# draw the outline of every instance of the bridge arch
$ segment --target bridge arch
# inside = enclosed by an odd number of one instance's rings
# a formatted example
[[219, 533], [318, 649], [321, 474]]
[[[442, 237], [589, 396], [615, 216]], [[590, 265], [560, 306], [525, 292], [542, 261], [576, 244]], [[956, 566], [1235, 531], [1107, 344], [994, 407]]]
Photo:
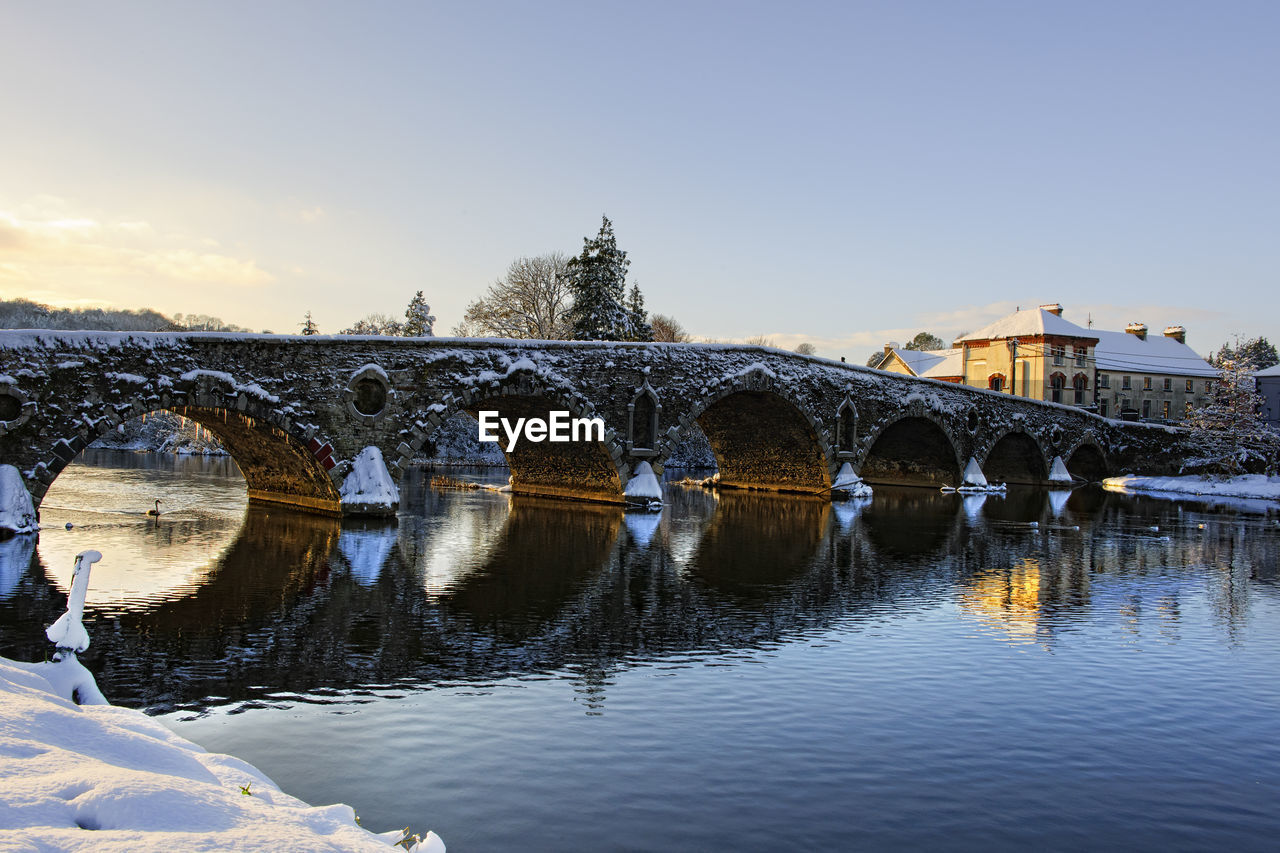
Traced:
[[1080, 439], [1063, 458], [1069, 473], [1090, 482], [1097, 482], [1109, 476], [1111, 469], [1106, 452], [1093, 435], [1089, 434]]
[[721, 486], [823, 495], [831, 486], [836, 454], [821, 421], [808, 414], [803, 403], [768, 370], [755, 370], [729, 376], [719, 381], [680, 418], [678, 427], [662, 439], [658, 462], [663, 464], [695, 422], [703, 432], [715, 454]]
[[869, 433], [865, 440], [867, 447], [859, 473], [862, 479], [872, 483], [937, 486], [959, 484], [963, 467], [957, 445], [944, 421], [928, 408], [915, 407], [910, 413], [884, 424]]
[[107, 406], [100, 418], [84, 417], [74, 423], [78, 431], [56, 439], [33, 468], [34, 481], [27, 484], [38, 506], [56, 478], [88, 445], [123, 422], [157, 411], [168, 411], [194, 421], [217, 437], [245, 476], [249, 501], [280, 504], [325, 515], [342, 515], [338, 487], [331, 472], [338, 466], [332, 443], [315, 434], [301, 431], [284, 410], [277, 409], [278, 400], [249, 386], [240, 386], [227, 374], [198, 375], [159, 395], [145, 393], [153, 380], [141, 380], [115, 404]]
[[1037, 485], [1047, 482], [1049, 470], [1049, 458], [1038, 441], [1023, 429], [1015, 427], [1004, 432], [990, 446], [981, 463], [982, 471], [990, 482]]
[[[505, 436], [499, 442], [511, 472], [511, 492], [615, 503], [623, 502], [623, 487], [630, 472], [623, 462], [624, 450], [607, 422], [603, 441], [553, 442], [530, 442], [522, 436], [511, 451], [507, 451]], [[481, 410], [493, 410], [513, 424], [519, 418], [548, 418], [551, 410], [566, 410], [573, 419], [598, 417], [594, 407], [580, 395], [559, 388], [532, 371], [515, 371], [504, 377], [488, 379], [482, 386], [464, 391], [461, 395], [449, 394], [431, 408], [427, 418], [430, 429], [417, 429], [408, 445], [411, 452], [419, 452], [445, 420], [461, 412], [476, 418]]]

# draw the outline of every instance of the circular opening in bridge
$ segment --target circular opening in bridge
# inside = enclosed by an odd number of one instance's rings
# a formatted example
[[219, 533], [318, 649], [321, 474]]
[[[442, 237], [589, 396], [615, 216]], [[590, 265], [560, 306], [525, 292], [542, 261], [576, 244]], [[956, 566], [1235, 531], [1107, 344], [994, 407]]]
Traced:
[[10, 421], [15, 420], [21, 415], [21, 402], [19, 398], [7, 391], [0, 391], [0, 421]]
[[980, 419], [976, 409], [971, 409], [968, 414], [967, 419], [967, 428], [970, 434], [976, 434], [977, 431], [980, 425]]
[[387, 388], [383, 383], [372, 377], [366, 377], [357, 381], [352, 389], [354, 393], [353, 404], [356, 410], [363, 415], [372, 416], [382, 412], [386, 405], [387, 395]]

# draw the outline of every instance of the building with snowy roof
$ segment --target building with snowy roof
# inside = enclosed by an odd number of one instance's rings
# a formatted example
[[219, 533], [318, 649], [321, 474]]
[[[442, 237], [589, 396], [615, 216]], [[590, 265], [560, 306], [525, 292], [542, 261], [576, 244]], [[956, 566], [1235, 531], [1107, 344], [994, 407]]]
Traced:
[[1181, 326], [1169, 326], [1161, 335], [1150, 335], [1145, 323], [1132, 323], [1122, 332], [1084, 328], [1064, 318], [1062, 305], [1055, 303], [1016, 311], [976, 331], [959, 336], [950, 350], [919, 354], [888, 345], [879, 369], [984, 388], [1036, 399], [1089, 408], [1104, 416], [1170, 422], [1182, 421], [1189, 408], [1206, 403], [1217, 371], [1186, 344], [1186, 329]]
[[1256, 389], [1265, 399], [1265, 415], [1267, 422], [1273, 426], [1280, 427], [1280, 365], [1276, 365], [1255, 373]]

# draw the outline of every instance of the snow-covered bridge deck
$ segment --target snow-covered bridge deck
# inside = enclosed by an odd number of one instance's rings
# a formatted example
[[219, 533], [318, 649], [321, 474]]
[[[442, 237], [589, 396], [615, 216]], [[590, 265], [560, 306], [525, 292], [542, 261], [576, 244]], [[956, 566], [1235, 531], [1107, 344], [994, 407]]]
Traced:
[[377, 446], [397, 479], [446, 417], [491, 409], [512, 420], [566, 409], [575, 417], [601, 417], [607, 428], [603, 441], [561, 443], [520, 441], [508, 456], [515, 492], [617, 502], [637, 465], [648, 461], [657, 472], [694, 424], [707, 435], [718, 461], [721, 485], [825, 495], [845, 461], [870, 482], [955, 485], [971, 456], [993, 481], [1045, 482], [1055, 455], [1075, 474], [1091, 479], [1140, 467], [1146, 473], [1174, 472], [1191, 447], [1182, 431], [1103, 419], [1078, 409], [752, 346], [330, 336], [0, 331], [0, 461], [18, 467], [37, 505], [62, 468], [94, 439], [126, 420], [163, 408], [194, 419], [221, 438], [245, 474], [251, 498], [332, 513], [344, 512], [340, 488], [362, 448]]

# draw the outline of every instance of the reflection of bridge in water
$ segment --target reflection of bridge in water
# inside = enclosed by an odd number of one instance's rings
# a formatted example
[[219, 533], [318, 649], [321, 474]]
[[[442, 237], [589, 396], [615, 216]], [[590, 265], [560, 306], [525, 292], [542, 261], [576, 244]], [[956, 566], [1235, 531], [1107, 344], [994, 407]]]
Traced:
[[[678, 491], [653, 530], [653, 516], [628, 518], [618, 509], [485, 494], [415, 492], [424, 505], [395, 528], [365, 529], [283, 510], [251, 509], [236, 539], [198, 587], [147, 607], [92, 615], [93, 646], [85, 657], [118, 702], [155, 707], [263, 699], [275, 694], [425, 686], [573, 669], [596, 673], [677, 654], [705, 656], [787, 640], [832, 624], [879, 620], [903, 608], [927, 609], [952, 600], [963, 614], [1010, 636], [1045, 643], [1094, 608], [1147, 608], [1161, 619], [1175, 619], [1183, 586], [1205, 582], [1198, 569], [1214, 565], [1215, 600], [1229, 622], [1247, 611], [1248, 584], [1230, 582], [1260, 566], [1263, 543], [1251, 542], [1228, 517], [1195, 537], [1133, 534], [1149, 525], [1176, 528], [1177, 510], [1157, 503], [1140, 506], [1147, 524], [1125, 526], [1133, 500], [1079, 491], [1057, 508], [1039, 490], [988, 501], [979, 511], [956, 496], [887, 488], [862, 507], [731, 492]], [[0, 602], [6, 655], [35, 660], [44, 652], [38, 630], [14, 637], [12, 625], [44, 625], [60, 612], [64, 599], [37, 560]], [[455, 554], [454, 571], [443, 572], [442, 553]]]

